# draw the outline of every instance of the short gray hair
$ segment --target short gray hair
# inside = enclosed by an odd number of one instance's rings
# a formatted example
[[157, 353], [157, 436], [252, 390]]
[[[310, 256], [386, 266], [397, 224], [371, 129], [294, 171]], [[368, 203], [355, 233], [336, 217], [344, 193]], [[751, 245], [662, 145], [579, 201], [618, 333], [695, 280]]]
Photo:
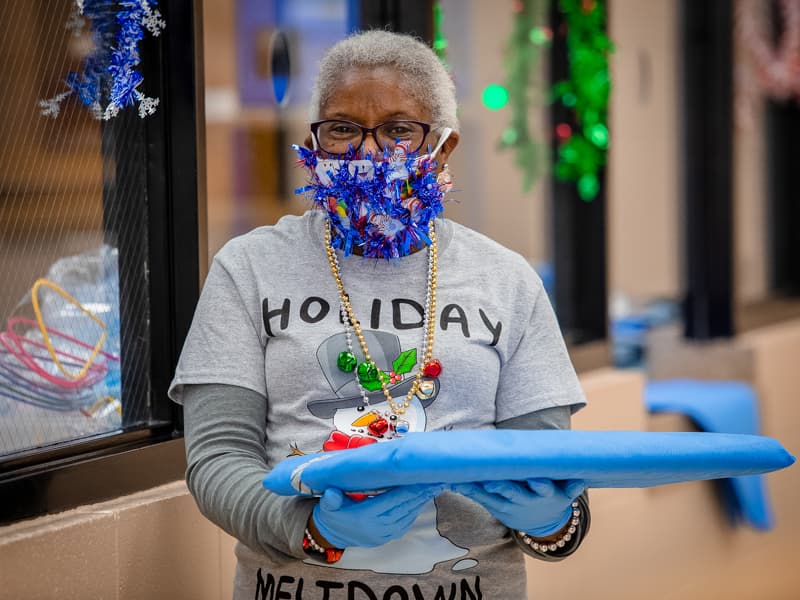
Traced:
[[449, 127], [458, 132], [457, 105], [453, 80], [442, 63], [430, 47], [418, 39], [408, 35], [382, 30], [372, 30], [354, 34], [338, 42], [330, 48], [321, 61], [310, 99], [309, 115], [312, 122], [318, 120], [321, 109], [329, 100], [344, 72], [353, 69], [386, 66], [393, 67], [405, 77], [408, 85], [407, 92], [429, 110], [434, 127]]

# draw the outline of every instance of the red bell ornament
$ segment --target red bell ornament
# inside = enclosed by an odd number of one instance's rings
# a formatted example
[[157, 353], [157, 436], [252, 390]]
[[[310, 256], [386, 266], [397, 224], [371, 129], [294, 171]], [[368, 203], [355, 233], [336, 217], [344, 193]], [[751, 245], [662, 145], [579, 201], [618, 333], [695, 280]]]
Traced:
[[441, 362], [437, 359], [433, 359], [425, 364], [423, 368], [423, 375], [434, 378], [439, 376], [442, 371], [442, 367]]
[[368, 430], [371, 435], [376, 436], [381, 436], [387, 432], [389, 428], [388, 422], [383, 417], [379, 417], [368, 425]]

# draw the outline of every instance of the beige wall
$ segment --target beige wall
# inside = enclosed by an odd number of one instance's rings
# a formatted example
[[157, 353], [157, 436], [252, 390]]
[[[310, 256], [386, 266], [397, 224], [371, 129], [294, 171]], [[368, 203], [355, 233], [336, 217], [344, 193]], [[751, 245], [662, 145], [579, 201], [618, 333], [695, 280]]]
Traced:
[[611, 0], [609, 8], [609, 32], [616, 49], [610, 60], [612, 83], [609, 117], [612, 140], [609, 154], [608, 177], [608, 253], [609, 289], [638, 299], [657, 296], [676, 297], [680, 295], [679, 252], [680, 231], [678, 206], [679, 183], [677, 179], [678, 137], [676, 47], [676, 0]]
[[[592, 530], [578, 554], [559, 564], [528, 561], [530, 598], [653, 599], [789, 600], [797, 597], [800, 581], [797, 561], [800, 556], [800, 467], [796, 466], [767, 476], [778, 526], [772, 533], [757, 533], [746, 528], [730, 528], [723, 518], [710, 484], [699, 482], [641, 490], [592, 490]], [[135, 599], [184, 598], [216, 600], [229, 597], [233, 573], [232, 540], [199, 515], [182, 481], [141, 494], [0, 529], [0, 599]], [[764, 432], [779, 439], [795, 456], [800, 452], [800, 405], [796, 401], [796, 390], [800, 388], [800, 373], [795, 364], [800, 351], [800, 320], [745, 335], [738, 342], [752, 349], [756, 385], [760, 395]], [[591, 405], [574, 418], [575, 429], [685, 429], [687, 424], [676, 417], [648, 417], [642, 409], [643, 376], [639, 372], [604, 369], [581, 377]]]
[[734, 162], [734, 283], [735, 297], [741, 304], [763, 299], [768, 295], [766, 182], [765, 178], [766, 150], [763, 131], [766, 124], [763, 99], [753, 92], [755, 87], [754, 72], [749, 70], [750, 62], [742, 44], [735, 44], [734, 84], [736, 90], [733, 158]]

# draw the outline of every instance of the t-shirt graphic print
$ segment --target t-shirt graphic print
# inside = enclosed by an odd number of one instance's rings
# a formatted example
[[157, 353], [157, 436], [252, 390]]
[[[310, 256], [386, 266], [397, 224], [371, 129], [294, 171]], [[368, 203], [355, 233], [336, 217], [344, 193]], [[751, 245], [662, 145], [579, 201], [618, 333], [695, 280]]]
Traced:
[[[404, 404], [415, 380], [418, 354], [416, 348], [402, 350], [398, 336], [390, 332], [366, 330], [362, 333], [371, 358], [380, 370], [395, 408], [390, 405], [383, 393], [381, 381], [377, 373], [368, 371], [362, 348], [353, 345], [350, 352], [346, 333], [338, 333], [326, 338], [315, 353], [321, 369], [332, 389], [332, 397], [308, 401], [307, 408], [316, 417], [332, 420], [332, 432], [323, 444], [322, 451], [344, 450], [375, 443], [387, 443], [409, 432], [425, 431], [427, 423], [425, 409], [437, 399], [440, 384], [438, 377], [422, 376], [417, 390], [402, 413], [396, 409]], [[435, 501], [431, 500], [424, 507], [412, 527], [405, 535], [382, 546], [380, 553], [371, 548], [348, 547], [341, 559], [332, 565], [309, 558], [306, 563], [343, 569], [371, 570], [378, 573], [419, 574], [431, 571], [436, 564], [465, 556], [469, 551], [454, 544], [437, 529], [437, 511]], [[478, 564], [473, 558], [453, 565], [453, 570], [462, 570]], [[291, 454], [307, 454], [304, 450], [293, 445]], [[368, 404], [361, 392], [357, 378], [362, 382]], [[374, 489], [380, 489], [382, 483], [376, 480]]]

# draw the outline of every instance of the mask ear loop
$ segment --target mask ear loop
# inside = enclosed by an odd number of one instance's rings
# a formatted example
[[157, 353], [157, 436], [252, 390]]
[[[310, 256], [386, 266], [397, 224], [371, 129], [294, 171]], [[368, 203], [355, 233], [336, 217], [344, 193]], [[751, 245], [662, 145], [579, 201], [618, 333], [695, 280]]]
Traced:
[[436, 155], [443, 146], [446, 141], [449, 137], [453, 130], [449, 127], [445, 127], [441, 136], [437, 144], [432, 152], [430, 156], [431, 159], [435, 159]]

